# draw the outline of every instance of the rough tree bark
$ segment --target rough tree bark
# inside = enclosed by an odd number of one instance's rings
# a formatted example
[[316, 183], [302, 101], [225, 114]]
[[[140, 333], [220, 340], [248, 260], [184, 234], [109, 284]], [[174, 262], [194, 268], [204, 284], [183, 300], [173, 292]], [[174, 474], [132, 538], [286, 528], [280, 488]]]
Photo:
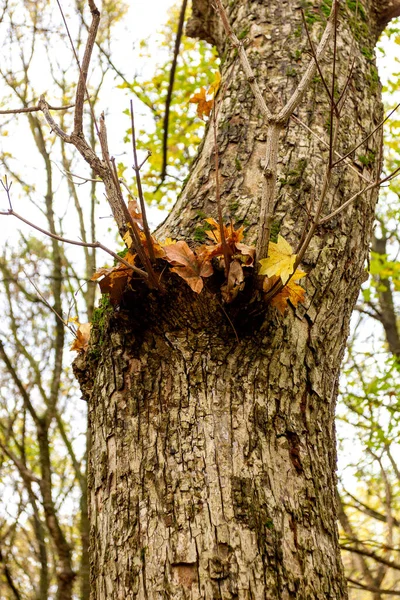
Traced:
[[[365, 274], [365, 262], [370, 242], [377, 191], [372, 189], [334, 219], [319, 227], [304, 258], [306, 302], [282, 317], [271, 306], [263, 309], [244, 291], [232, 306], [223, 308], [210, 283], [198, 297], [178, 277], [164, 295], [126, 293], [121, 309], [95, 325], [89, 352], [74, 363], [88, 404], [92, 442], [89, 470], [92, 599], [175, 599], [340, 599], [348, 597], [339, 554], [336, 523], [334, 415], [339, 373], [352, 310]], [[255, 242], [264, 164], [265, 128], [235, 51], [230, 48], [211, 0], [195, 0], [188, 32], [215, 43], [223, 59], [218, 121], [222, 197], [226, 216], [246, 227], [248, 240]], [[296, 0], [241, 0], [227, 5], [231, 24], [245, 44], [250, 61], [269, 106], [275, 108], [288, 99], [310, 59], [300, 9], [302, 5], [314, 42], [323, 31], [328, 0], [303, 3]], [[290, 120], [280, 137], [277, 194], [273, 219], [293, 248], [299, 242], [309, 209], [319, 196], [326, 162], [330, 109], [320, 77], [315, 78], [295, 116], [303, 122]], [[378, 35], [389, 18], [399, 13], [399, 2], [348, 1], [341, 4], [337, 37], [337, 95], [343, 91], [354, 56], [354, 64], [338, 135], [338, 149], [343, 155], [369, 134], [382, 118], [380, 87], [372, 52]], [[210, 126], [179, 201], [158, 234], [191, 240], [204, 215], [216, 215], [213, 134]], [[379, 130], [351, 156], [355, 171], [342, 165], [336, 169], [323, 211], [328, 214], [361, 188], [361, 176], [376, 177], [381, 135]], [[328, 80], [332, 62], [332, 46], [321, 64]]]

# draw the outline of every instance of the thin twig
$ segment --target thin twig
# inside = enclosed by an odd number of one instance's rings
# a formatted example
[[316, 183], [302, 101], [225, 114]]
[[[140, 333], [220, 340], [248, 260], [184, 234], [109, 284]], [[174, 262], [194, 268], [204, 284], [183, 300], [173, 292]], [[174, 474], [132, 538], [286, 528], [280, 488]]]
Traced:
[[[329, 143], [319, 136], [309, 127], [303, 122], [295, 115], [291, 115], [291, 119], [297, 123], [307, 131], [317, 140], [321, 143], [327, 148], [329, 148]], [[371, 183], [371, 181], [353, 165], [351, 159], [347, 158], [345, 160], [345, 165], [349, 168], [355, 173], [362, 179], [368, 183]], [[341, 154], [335, 149], [334, 154], [340, 158], [342, 158]]]
[[85, 90], [88, 95], [86, 82], [87, 82], [88, 71], [100, 21], [100, 12], [97, 8], [93, 0], [88, 0], [92, 16], [92, 22], [90, 26], [83, 59], [80, 71], [80, 75], [76, 92], [76, 107], [74, 113], [74, 134], [79, 135], [82, 133], [83, 127], [83, 111], [85, 92]]
[[[355, 42], [355, 38], [353, 35], [352, 39], [349, 55], [353, 57], [345, 84], [343, 89], [336, 104], [336, 105], [340, 114], [345, 104], [346, 98], [348, 91], [354, 68], [356, 59], [356, 53], [354, 52]], [[356, 0], [355, 20], [357, 23], [359, 12], [359, 0]]]
[[400, 596], [400, 591], [391, 590], [387, 589], [383, 589], [379, 587], [369, 586], [359, 582], [347, 576], [347, 580], [351, 583], [358, 587], [352, 589], [360, 589], [360, 588], [367, 591], [373, 592], [376, 594], [389, 594], [395, 596]]
[[[311, 39], [306, 19], [304, 13], [303, 9], [301, 9], [301, 14], [308, 41], [311, 51], [313, 57], [315, 61], [319, 75], [327, 93], [330, 103], [334, 105], [334, 101], [323, 74], [319, 62], [315, 53], [314, 45]], [[335, 105], [335, 109], [337, 112], [337, 108]]]
[[49, 111], [49, 106], [46, 101], [43, 95], [41, 95], [39, 100], [39, 104], [38, 104], [46, 119], [51, 128], [51, 131], [53, 131], [63, 140], [67, 143], [71, 143], [71, 137], [66, 132], [62, 130], [59, 126], [54, 120]]
[[399, 102], [388, 114], [365, 138], [351, 150], [344, 155], [339, 159], [333, 163], [332, 167], [336, 166], [346, 159], [352, 154], [361, 146], [371, 138], [379, 129], [383, 127], [384, 124], [400, 106]]
[[23, 271], [25, 275], [29, 281], [36, 291], [39, 296], [45, 304], [56, 316], [63, 324], [63, 325], [69, 329], [72, 334], [76, 337], [76, 332], [62, 317], [50, 304], [40, 291], [39, 289], [34, 282], [29, 276], [23, 268]]
[[[57, 163], [57, 162], [52, 160], [51, 162], [54, 164], [61, 174], [65, 176], [68, 180], [69, 181], [75, 185], [83, 185], [88, 182], [97, 183], [102, 183], [104, 182], [100, 179], [95, 179], [82, 176], [76, 174], [71, 172], [66, 169], [65, 170], [61, 169]], [[76, 178], [82, 180], [82, 183], [77, 182], [73, 181], [72, 177], [73, 178]]]
[[350, 198], [343, 204], [331, 213], [325, 217], [319, 220], [318, 224], [321, 225], [327, 222], [341, 212], [362, 194], [367, 192], [376, 187], [380, 186], [384, 183], [388, 182], [397, 177], [400, 172], [400, 166], [390, 174], [384, 178], [376, 181], [372, 183], [355, 194]]
[[7, 211], [0, 211], [0, 215], [7, 216], [13, 216], [25, 223], [34, 229], [53, 239], [69, 244], [83, 247], [98, 248], [109, 254], [113, 258], [138, 274], [143, 278], [147, 279], [148, 275], [145, 271], [131, 264], [103, 244], [97, 241], [92, 243], [75, 240], [71, 240], [47, 231], [24, 218], [13, 210], [9, 210]]
[[329, 135], [330, 133], [329, 150], [329, 167], [331, 170], [333, 161], [334, 139], [334, 124], [335, 104], [334, 97], [335, 93], [336, 73], [336, 61], [337, 39], [337, 21], [338, 5], [338, 1], [335, 1], [333, 5], [334, 17], [334, 28], [333, 39], [334, 43], [333, 54], [332, 80], [331, 85], [331, 95], [330, 118], [330, 128]]
[[[39, 104], [32, 107], [27, 107], [16, 109], [0, 110], [0, 114], [14, 114], [40, 112], [42, 109]], [[67, 110], [75, 107], [75, 104], [69, 104], [71, 105], [59, 106], [59, 107], [48, 105], [48, 109], [58, 111]]]
[[9, 209], [12, 210], [12, 208], [10, 192], [12, 184], [12, 180], [9, 184], [8, 182], [7, 175], [5, 175], [4, 178], [4, 183], [3, 180], [0, 180], [1, 184], [4, 189], [6, 193], [9, 205]]
[[315, 51], [315, 58], [313, 57], [308, 66], [300, 82], [290, 98], [275, 118], [280, 123], [286, 123], [287, 120], [300, 103], [304, 94], [308, 89], [317, 69], [317, 65], [321, 60], [327, 48], [335, 27], [334, 23], [335, 19], [334, 15], [337, 7], [338, 0], [334, 0], [332, 6], [331, 12], [328, 18], [327, 24], [320, 41]]
[[[60, 11], [61, 15], [70, 43], [80, 74], [78, 84], [76, 96], [76, 104], [79, 100], [78, 108], [81, 114], [83, 113], [83, 99], [81, 91], [83, 85], [86, 93], [86, 97], [89, 104], [90, 111], [97, 134], [99, 137], [99, 132], [97, 122], [95, 117], [94, 110], [90, 97], [86, 83], [86, 78], [82, 69], [74, 43], [62, 8], [59, 0], [56, 0]], [[97, 17], [95, 13], [98, 13], [98, 20], [96, 29], [96, 35], [97, 33], [98, 26], [100, 19], [100, 14], [93, 0], [88, 0], [91, 12], [92, 12], [92, 23], [89, 29], [87, 44], [87, 46], [85, 50], [84, 59], [88, 57], [90, 62], [91, 55], [96, 36], [95, 34], [93, 41], [93, 33], [92, 29], [93, 23], [96, 24]], [[75, 115], [74, 120], [75, 124], [74, 133], [83, 137], [82, 130], [76, 131], [76, 130], [79, 125], [79, 117]], [[87, 69], [88, 71], [89, 63], [87, 65]], [[78, 96], [78, 90], [79, 92], [79, 99]]]
[[136, 144], [135, 127], [134, 120], [133, 101], [130, 99], [130, 114], [131, 118], [132, 140], [132, 146], [134, 163], [133, 168], [135, 173], [138, 195], [140, 203], [143, 223], [143, 228], [146, 238], [150, 259], [153, 263], [155, 259], [153, 243], [146, 215], [146, 209], [142, 187], [140, 173], [140, 168], [138, 162]]
[[[124, 200], [118, 176], [115, 167], [111, 162], [108, 149], [107, 132], [105, 121], [104, 113], [102, 113], [100, 119], [99, 139], [102, 151], [103, 158], [107, 166], [107, 169], [112, 181], [113, 187], [113, 199], [107, 198], [113, 212], [114, 213], [118, 212], [118, 219], [116, 219], [119, 226], [122, 226], [124, 233], [131, 229], [133, 236], [132, 240], [136, 251], [152, 282], [156, 287], [160, 288], [160, 285], [151, 263], [142, 245], [140, 237], [140, 233], [137, 226], [129, 212]], [[125, 234], [121, 233], [122, 237]]]

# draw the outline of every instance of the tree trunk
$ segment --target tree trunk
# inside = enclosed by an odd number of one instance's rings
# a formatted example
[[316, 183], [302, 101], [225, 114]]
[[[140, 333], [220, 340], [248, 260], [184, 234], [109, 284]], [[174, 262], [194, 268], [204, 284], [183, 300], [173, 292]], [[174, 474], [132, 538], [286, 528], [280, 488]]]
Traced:
[[[89, 468], [89, 498], [91, 526], [91, 583], [93, 600], [134, 599], [336, 599], [348, 598], [337, 541], [334, 414], [339, 372], [352, 311], [365, 271], [377, 194], [376, 189], [363, 195], [324, 226], [319, 227], [304, 258], [306, 301], [282, 317], [274, 308], [254, 300], [246, 288], [232, 305], [222, 307], [212, 278], [198, 297], [177, 277], [164, 294], [127, 292], [120, 310], [94, 327], [89, 353], [76, 359], [75, 369], [88, 402], [92, 444]], [[264, 165], [265, 128], [235, 52], [230, 48], [210, 0], [196, 0], [188, 31], [216, 43], [223, 59], [221, 92], [217, 98], [222, 200], [226, 217], [246, 226], [247, 240], [255, 243]], [[281, 133], [274, 224], [295, 249], [321, 190], [328, 154], [330, 107], [320, 76], [316, 76], [295, 116], [304, 124], [291, 120]], [[248, 56], [269, 106], [275, 110], [290, 97], [310, 59], [298, 1], [243, 1], [230, 3], [229, 21], [245, 44]], [[336, 100], [344, 89], [354, 56], [354, 65], [337, 137], [339, 150], [343, 155], [373, 130], [382, 118], [379, 84], [372, 50], [385, 17], [370, 3], [346, 3], [341, 6], [337, 33]], [[209, 127], [184, 192], [159, 234], [192, 240], [201, 234], [204, 216], [216, 216], [213, 130]], [[361, 177], [376, 177], [381, 135], [379, 130], [351, 156], [353, 169], [342, 164], [335, 170], [323, 212], [328, 215], [364, 185]], [[308, 3], [304, 10], [315, 43], [323, 31], [327, 1]], [[321, 65], [328, 83], [332, 69], [332, 45]], [[384, 6], [393, 15], [393, 1]]]

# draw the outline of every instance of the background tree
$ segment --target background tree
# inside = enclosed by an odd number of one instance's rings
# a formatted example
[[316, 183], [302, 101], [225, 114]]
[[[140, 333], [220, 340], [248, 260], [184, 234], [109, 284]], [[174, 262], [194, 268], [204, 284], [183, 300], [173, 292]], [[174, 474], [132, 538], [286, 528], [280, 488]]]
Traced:
[[[344, 550], [344, 562], [355, 599], [371, 597], [375, 600], [399, 596], [399, 542], [398, 538], [399, 514], [398, 425], [399, 373], [399, 332], [398, 328], [399, 292], [398, 182], [394, 179], [388, 188], [382, 188], [378, 205], [369, 268], [371, 275], [369, 282], [364, 284], [357, 308], [359, 316], [348, 346], [348, 356], [344, 366], [342, 401], [339, 407], [339, 435], [342, 439], [343, 450], [342, 469], [345, 465], [339, 488], [342, 500], [339, 515], [342, 532], [342, 546]], [[398, 86], [398, 74], [392, 74], [384, 84], [386, 109], [393, 114], [385, 126], [385, 171], [389, 172], [398, 165], [398, 121], [394, 91]], [[384, 45], [388, 53], [398, 43], [398, 26], [394, 23], [389, 27]], [[352, 439], [352, 453], [347, 450], [348, 438]], [[357, 594], [354, 589], [365, 590]]]
[[[62, 321], [70, 317], [90, 319], [94, 308], [95, 285], [89, 281], [97, 265], [94, 248], [83, 248], [79, 266], [75, 255], [55, 238], [49, 246], [34, 236], [21, 233], [18, 240], [3, 248], [0, 263], [2, 292], [0, 353], [1, 409], [0, 445], [3, 508], [0, 521], [1, 551], [0, 594], [2, 598], [69, 599], [73, 597], [88, 598], [89, 571], [86, 466], [86, 408], [81, 401], [65, 351], [73, 340]], [[38, 82], [37, 62], [39, 53], [45, 56], [49, 67], [47, 83], [59, 105], [73, 105], [69, 53], [62, 50], [67, 40], [64, 28], [56, 28], [51, 3], [7, 2], [1, 8], [2, 53], [3, 57], [0, 69], [6, 106], [11, 102], [26, 111], [22, 120], [13, 112], [2, 117], [2, 135], [1, 162], [15, 193], [24, 201], [24, 213], [55, 235], [64, 235], [72, 227], [65, 217], [65, 206], [56, 201], [60, 194], [69, 198], [68, 205], [76, 214], [78, 225], [73, 225], [82, 241], [92, 241], [96, 235], [95, 207], [98, 203], [95, 182], [89, 180], [83, 190], [82, 185], [85, 181], [73, 175], [76, 161], [64, 142], [59, 142], [50, 133], [36, 111], [29, 112], [39, 99], [36, 90]], [[118, 12], [106, 5], [98, 42], [107, 46], [111, 32], [107, 17], [118, 21], [126, 10], [122, 4]], [[26, 145], [30, 145], [34, 158], [26, 168], [22, 168], [20, 158], [11, 152], [13, 138], [21, 139], [21, 127]], [[107, 63], [99, 57], [96, 64], [96, 80], [92, 79], [91, 97], [95, 103], [106, 73]], [[76, 11], [78, 30], [78, 52], [85, 26]], [[67, 111], [59, 113], [62, 126], [69, 126], [72, 114]], [[88, 119], [87, 131], [94, 144], [94, 124]], [[39, 182], [31, 174], [36, 167], [44, 176]], [[51, 52], [56, 42], [60, 52]]]

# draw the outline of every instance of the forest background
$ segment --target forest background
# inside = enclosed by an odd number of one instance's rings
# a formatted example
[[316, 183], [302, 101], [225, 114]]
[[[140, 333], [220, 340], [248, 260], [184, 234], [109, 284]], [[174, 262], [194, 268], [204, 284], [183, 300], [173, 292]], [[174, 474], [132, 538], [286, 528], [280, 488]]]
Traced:
[[[73, 598], [88, 599], [89, 580], [88, 529], [86, 486], [86, 407], [72, 373], [70, 347], [79, 324], [101, 318], [92, 274], [109, 259], [99, 249], [67, 246], [11, 219], [2, 216], [0, 336], [0, 599], [56, 599], [66, 577], [75, 576]], [[399, 369], [400, 341], [398, 320], [400, 283], [399, 184], [395, 179], [381, 194], [369, 267], [371, 276], [365, 284], [353, 319], [353, 327], [344, 366], [337, 422], [341, 545], [352, 599], [378, 600], [400, 596], [400, 566]], [[133, 97], [141, 161], [152, 151], [143, 168], [143, 183], [152, 227], [161, 220], [179, 192], [203, 134], [205, 122], [196, 116], [196, 107], [189, 99], [199, 90], [212, 84], [219, 69], [215, 51], [205, 43], [178, 36], [180, 49], [171, 88], [171, 67], [175, 53], [182, 7], [169, 2], [135, 3], [135, 8], [105, 0], [98, 43], [89, 78], [89, 90], [98, 114], [104, 110], [108, 128], [110, 149], [123, 184], [136, 196], [130, 141], [129, 99]], [[55, 2], [2, 1], [0, 8], [0, 34], [3, 58], [0, 67], [0, 174], [10, 190], [14, 209], [30, 222], [58, 236], [92, 242], [98, 239], [113, 250], [119, 250], [107, 205], [92, 174], [82, 168], [68, 147], [51, 133], [39, 112], [7, 113], [10, 108], [35, 108], [43, 91], [54, 106], [73, 104], [77, 72], [72, 67], [70, 42], [58, 7]], [[400, 41], [400, 29], [392, 21], [377, 49], [387, 114], [396, 107], [400, 77], [394, 57]], [[63, 3], [65, 17], [78, 52], [85, 43], [88, 23], [83, 1]], [[400, 165], [398, 135], [400, 121], [395, 110], [385, 127], [385, 171], [391, 172]], [[70, 116], [67, 109], [58, 113], [62, 129], [68, 129]], [[88, 138], [95, 144], [95, 128], [87, 108]], [[201, 223], [196, 231], [197, 242], [207, 237], [207, 226]], [[3, 189], [0, 195], [0, 209], [8, 209], [7, 192]], [[291, 173], [287, 184], [295, 187], [301, 173]], [[168, 138], [164, 135], [166, 104], [169, 108]], [[372, 156], [357, 156], [360, 166], [372, 161]]]

